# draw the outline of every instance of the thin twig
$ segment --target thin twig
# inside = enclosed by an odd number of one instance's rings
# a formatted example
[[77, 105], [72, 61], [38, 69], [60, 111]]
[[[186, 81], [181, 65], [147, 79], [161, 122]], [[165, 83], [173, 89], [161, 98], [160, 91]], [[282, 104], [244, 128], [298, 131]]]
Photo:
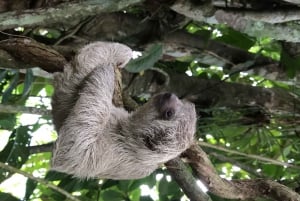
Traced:
[[0, 104], [0, 112], [3, 113], [22, 113], [33, 114], [49, 116], [51, 115], [51, 111], [43, 108], [32, 107], [28, 107], [24, 106], [16, 105]]
[[250, 154], [243, 153], [238, 151], [232, 150], [219, 146], [214, 145], [204, 142], [196, 142], [202, 147], [208, 147], [216, 150], [223, 151], [229, 153], [238, 155], [243, 156], [249, 158], [255, 159], [257, 160], [267, 162], [276, 165], [289, 167], [297, 169], [300, 169], [300, 166], [294, 165], [289, 163], [283, 162], [276, 160], [264, 157], [258, 155]]
[[71, 32], [61, 38], [56, 42], [55, 42], [54, 46], [56, 46], [63, 42], [65, 40], [69, 38], [74, 36], [82, 27], [84, 25], [92, 19], [94, 18], [94, 16], [92, 17], [86, 17], [88, 18], [78, 24]]
[[30, 179], [40, 183], [62, 194], [67, 198], [73, 201], [81, 201], [66, 191], [54, 185], [48, 181], [42, 179], [34, 176], [26, 172], [13, 167], [4, 163], [0, 162], [0, 168], [7, 170], [7, 171], [17, 173], [22, 175]]

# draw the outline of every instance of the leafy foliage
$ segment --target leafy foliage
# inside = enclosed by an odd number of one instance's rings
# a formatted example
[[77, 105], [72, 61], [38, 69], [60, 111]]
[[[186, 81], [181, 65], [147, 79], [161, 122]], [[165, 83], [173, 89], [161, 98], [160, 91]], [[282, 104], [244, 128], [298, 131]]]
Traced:
[[[271, 113], [256, 105], [219, 106], [217, 103], [208, 107], [202, 107], [195, 103], [200, 117], [198, 122], [197, 139], [219, 147], [226, 148], [235, 152], [218, 149], [203, 147], [210, 156], [214, 166], [218, 172], [223, 178], [234, 179], [244, 179], [261, 177], [276, 180], [294, 189], [299, 189], [300, 165], [299, 157], [300, 147], [299, 114], [289, 111], [278, 113]], [[188, 74], [194, 78], [212, 81], [217, 81], [217, 85], [233, 84], [279, 90], [292, 95], [299, 101], [300, 89], [299, 84], [288, 78], [296, 78], [299, 73], [299, 57], [292, 57], [286, 51], [282, 49], [280, 43], [269, 38], [254, 38], [222, 25], [210, 25], [202, 23], [190, 22], [183, 29], [194, 36], [199, 36], [217, 43], [229, 45], [247, 52], [255, 53], [255, 56], [240, 62], [241, 66], [234, 65], [229, 68], [227, 63], [211, 54], [201, 55], [205, 51], [201, 50], [199, 54], [165, 61], [163, 57], [163, 45], [157, 43], [143, 52], [142, 56], [130, 62], [126, 69], [131, 73], [143, 72], [155, 67], [180, 74]], [[151, 175], [142, 179], [126, 181], [102, 180], [80, 180], [68, 175], [50, 171], [49, 164], [52, 156], [49, 152], [33, 153], [33, 146], [44, 143], [48, 140], [36, 139], [54, 135], [53, 127], [49, 130], [40, 130], [52, 123], [49, 116], [39, 115], [35, 123], [21, 122], [22, 112], [16, 113], [9, 113], [0, 111], [0, 143], [3, 147], [0, 153], [0, 161], [14, 167], [40, 177], [82, 200], [112, 201], [116, 200], [135, 201], [168, 201], [187, 200], [179, 186], [170, 177], [165, 169], [159, 169]], [[53, 89], [50, 79], [34, 76], [32, 69], [27, 69], [25, 73], [17, 70], [0, 70], [0, 80], [1, 104], [5, 105], [27, 107], [31, 106], [47, 109]], [[7, 200], [12, 201], [21, 199], [30, 201], [45, 200], [68, 200], [65, 196], [35, 181], [28, 179], [23, 187], [24, 194], [8, 189], [5, 182], [9, 181], [14, 173], [0, 168], [0, 200]], [[289, 77], [282, 80], [271, 79], [248, 70], [254, 68], [255, 59], [261, 55], [281, 63]], [[32, 33], [35, 38], [51, 44], [57, 41], [63, 32], [57, 29], [46, 29], [48, 34], [41, 34], [45, 29], [37, 28]], [[293, 164], [294, 166], [288, 167], [274, 163], [275, 160]], [[227, 200], [211, 195], [212, 201]], [[6, 142], [4, 133], [9, 133]], [[271, 159], [267, 162], [260, 159]], [[267, 200], [260, 197], [261, 201]], [[179, 86], [182, 80], [178, 80]], [[205, 88], [208, 92], [211, 88]], [[234, 97], [231, 102], [235, 102]]]
[[161, 58], [162, 54], [162, 45], [158, 44], [154, 45], [147, 51], [143, 53], [145, 54], [134, 60], [131, 60], [126, 66], [126, 70], [128, 70], [130, 72], [134, 73], [146, 70], [154, 66], [155, 63]]

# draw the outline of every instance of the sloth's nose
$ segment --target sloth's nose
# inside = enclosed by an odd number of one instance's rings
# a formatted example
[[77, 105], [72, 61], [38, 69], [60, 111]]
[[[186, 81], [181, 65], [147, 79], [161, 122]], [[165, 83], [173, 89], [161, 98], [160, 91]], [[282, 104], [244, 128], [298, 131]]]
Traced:
[[162, 107], [166, 104], [176, 103], [178, 101], [178, 97], [175, 94], [167, 92], [166, 93], [162, 93], [158, 95], [154, 98], [155, 102], [154, 102], [157, 106], [158, 107]]
[[174, 94], [170, 93], [164, 93], [162, 97], [164, 99], [168, 99]]

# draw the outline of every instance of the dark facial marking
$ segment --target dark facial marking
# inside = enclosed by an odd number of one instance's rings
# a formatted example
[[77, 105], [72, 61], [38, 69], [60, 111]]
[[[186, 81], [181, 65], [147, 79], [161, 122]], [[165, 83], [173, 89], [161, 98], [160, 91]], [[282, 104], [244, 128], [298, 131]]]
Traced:
[[160, 94], [155, 97], [155, 106], [159, 112], [161, 118], [165, 120], [169, 120], [173, 118], [175, 116], [177, 104], [178, 99], [177, 96], [171, 93], [162, 93], [164, 94]]
[[155, 144], [154, 144], [149, 136], [146, 136], [143, 141], [144, 141], [146, 147], [152, 151], [155, 151]]
[[166, 143], [167, 141], [165, 131], [161, 130], [154, 132], [154, 136], [145, 136], [145, 138], [143, 140], [145, 145], [149, 150], [159, 152], [158, 148], [157, 146], [162, 143]]

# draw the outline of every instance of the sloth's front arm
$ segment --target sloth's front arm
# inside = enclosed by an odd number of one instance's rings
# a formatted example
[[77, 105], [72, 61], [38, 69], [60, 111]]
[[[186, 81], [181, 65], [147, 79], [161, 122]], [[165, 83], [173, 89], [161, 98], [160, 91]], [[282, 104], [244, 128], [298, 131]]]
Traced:
[[112, 100], [114, 84], [114, 71], [113, 66], [97, 66], [86, 78], [83, 83], [83, 86], [79, 93], [79, 97], [73, 109], [61, 128], [59, 130], [59, 135], [56, 143], [56, 147], [53, 154], [52, 165], [52, 169], [59, 171], [67, 172], [82, 177], [88, 176], [89, 172], [97, 167], [97, 155], [99, 155], [99, 145], [98, 140], [108, 122], [110, 115], [112, 104]]

